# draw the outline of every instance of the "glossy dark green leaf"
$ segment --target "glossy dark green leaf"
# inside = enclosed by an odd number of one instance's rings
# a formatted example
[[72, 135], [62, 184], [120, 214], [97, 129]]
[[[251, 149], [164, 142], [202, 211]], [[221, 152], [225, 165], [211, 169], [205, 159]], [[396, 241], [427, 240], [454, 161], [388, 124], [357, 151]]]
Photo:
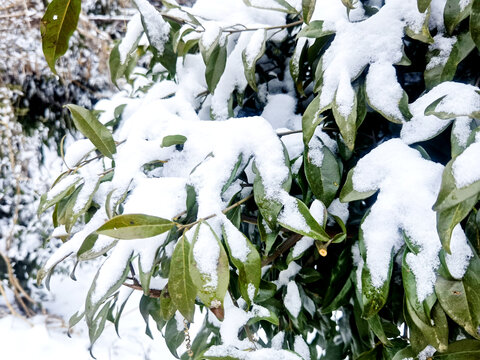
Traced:
[[161, 146], [163, 147], [167, 147], [175, 145], [180, 145], [184, 144], [187, 140], [187, 138], [185, 136], [181, 135], [168, 135], [163, 138]]
[[161, 318], [160, 298], [154, 298], [142, 295], [139, 305], [139, 309], [142, 316], [145, 322], [146, 327], [145, 332], [146, 335], [153, 339], [153, 336], [150, 329], [149, 322], [150, 324], [149, 317], [151, 316], [157, 324], [157, 329], [161, 329], [165, 324], [165, 323]]
[[48, 6], [40, 24], [43, 52], [46, 60], [52, 72], [56, 74], [55, 66], [56, 60], [68, 50], [68, 43], [71, 36], [76, 29], [81, 9], [81, 0], [53, 0]]
[[169, 220], [154, 216], [139, 214], [124, 214], [116, 216], [109, 220], [98, 229], [96, 231], [97, 234], [104, 235], [123, 240], [139, 239], [152, 237], [169, 231], [175, 224], [175, 223]]
[[328, 207], [335, 197], [340, 185], [342, 173], [336, 157], [326, 146], [323, 146], [321, 150], [323, 157], [320, 167], [315, 164], [316, 161], [311, 159], [312, 155], [308, 147], [305, 148], [304, 155], [304, 169], [306, 178], [315, 197], [323, 202]]
[[96, 117], [92, 112], [80, 106], [72, 104], [66, 105], [66, 106], [70, 111], [76, 128], [93, 143], [102, 154], [110, 158], [116, 153], [116, 146], [111, 133]]
[[258, 91], [256, 83], [256, 64], [258, 60], [262, 57], [265, 52], [266, 46], [267, 34], [267, 30], [257, 30], [259, 31], [263, 31], [263, 41], [257, 53], [251, 59], [251, 55], [247, 53], [248, 47], [242, 51], [242, 62], [243, 62], [245, 78], [246, 78], [249, 85], [254, 91]]
[[178, 242], [172, 255], [170, 266], [168, 289], [173, 304], [188, 321], [192, 322], [195, 309], [196, 288], [190, 275], [190, 243], [183, 235]]
[[460, 4], [461, 0], [447, 0], [445, 5], [444, 12], [444, 22], [447, 32], [451, 35], [454, 31], [458, 24], [469, 15], [472, 7], [472, 2], [468, 2], [467, 6], [464, 6], [463, 11]]
[[441, 276], [438, 276], [435, 289], [438, 299], [442, 307], [448, 316], [464, 328], [470, 335], [479, 339], [478, 328], [480, 325], [480, 293], [478, 290], [480, 286], [480, 260], [476, 254], [471, 260], [466, 272], [462, 280], [448, 280]]
[[470, 34], [478, 50], [479, 49], [480, 51], [480, 0], [473, 0], [471, 3], [471, 10], [469, 23], [470, 27]]

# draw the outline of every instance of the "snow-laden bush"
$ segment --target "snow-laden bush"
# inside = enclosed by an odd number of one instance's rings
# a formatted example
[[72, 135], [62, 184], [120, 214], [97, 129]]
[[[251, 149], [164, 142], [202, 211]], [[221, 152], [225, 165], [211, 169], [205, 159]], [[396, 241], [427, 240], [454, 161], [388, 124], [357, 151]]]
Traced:
[[[146, 0], [134, 0], [139, 13], [130, 20], [125, 37], [114, 47], [110, 57], [111, 78], [122, 90], [110, 99], [99, 102], [94, 110], [68, 105], [75, 125], [87, 137], [72, 144], [64, 155], [65, 169], [42, 199], [39, 212], [54, 206], [54, 235], [66, 241], [41, 270], [39, 281], [49, 277], [57, 264], [71, 255], [79, 262], [106, 255], [86, 297], [85, 307], [72, 317], [71, 326], [86, 317], [92, 343], [100, 336], [107, 319], [118, 324], [125, 301], [134, 289], [145, 292], [139, 307], [147, 322], [150, 315], [163, 332], [174, 355], [184, 340], [184, 331], [200, 309], [207, 309], [204, 324], [181, 358], [234, 359], [378, 359], [432, 358], [445, 359], [470, 359], [480, 356], [479, 229], [476, 206], [480, 190], [479, 142], [480, 90], [477, 85], [480, 38], [480, 0], [385, 1], [309, 0], [200, 0], [190, 9], [167, 0], [161, 13]], [[76, 0], [65, 9], [62, 1], [52, 1], [43, 19], [44, 48], [52, 66], [61, 53], [73, 28], [58, 26], [58, 16], [73, 16], [81, 4]], [[51, 43], [51, 37], [60, 34], [61, 42]]]

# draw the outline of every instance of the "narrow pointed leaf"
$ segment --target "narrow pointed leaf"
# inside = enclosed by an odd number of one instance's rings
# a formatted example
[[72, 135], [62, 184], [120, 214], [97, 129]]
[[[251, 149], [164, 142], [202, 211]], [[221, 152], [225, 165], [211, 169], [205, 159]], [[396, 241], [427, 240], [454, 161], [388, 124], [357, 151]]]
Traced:
[[153, 216], [141, 214], [125, 214], [123, 215], [119, 215], [109, 220], [96, 231], [97, 234], [104, 235], [119, 239], [126, 240], [148, 238], [167, 232], [176, 224], [169, 220]]

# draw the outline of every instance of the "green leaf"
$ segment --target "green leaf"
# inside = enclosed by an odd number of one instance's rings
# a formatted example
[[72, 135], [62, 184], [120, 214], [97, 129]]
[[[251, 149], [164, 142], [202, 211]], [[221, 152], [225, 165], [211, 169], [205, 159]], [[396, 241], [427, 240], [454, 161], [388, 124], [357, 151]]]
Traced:
[[371, 196], [375, 194], [378, 190], [374, 190], [366, 192], [359, 192], [354, 190], [353, 181], [353, 177], [355, 168], [352, 168], [347, 175], [347, 178], [343, 187], [340, 194], [340, 199], [342, 203], [355, 201], [362, 200]]
[[[328, 207], [335, 197], [340, 185], [342, 175], [340, 166], [335, 156], [328, 147], [323, 146], [320, 151], [322, 152], [323, 156], [320, 167], [315, 164], [317, 162], [312, 158], [312, 153], [309, 147], [306, 147], [304, 153], [304, 169], [306, 178], [315, 197], [323, 202]], [[317, 141], [321, 141], [319, 138]]]
[[162, 318], [166, 321], [170, 320], [174, 315], [177, 309], [168, 291], [168, 286], [166, 286], [162, 291], [161, 295], [160, 296], [160, 306]]
[[352, 106], [349, 114], [345, 114], [341, 112], [337, 103], [338, 88], [333, 103], [332, 109], [335, 120], [345, 143], [350, 150], [353, 150], [354, 147], [357, 129], [356, 125], [357, 117], [357, 96], [354, 92], [354, 98]]
[[371, 329], [384, 345], [390, 346], [391, 342], [389, 341], [384, 329], [382, 323], [380, 316], [376, 313], [375, 315], [367, 319], [369, 325]]
[[116, 151], [116, 146], [111, 133], [95, 116], [92, 112], [80, 106], [71, 104], [65, 106], [70, 110], [76, 128], [94, 144], [101, 153], [107, 157], [112, 158]]
[[480, 336], [477, 331], [480, 324], [480, 294], [478, 290], [480, 286], [480, 260], [476, 254], [471, 260], [466, 272], [462, 280], [448, 280], [441, 276], [438, 276], [435, 286], [435, 291], [442, 307], [449, 317], [461, 326], [472, 336], [480, 340]]
[[122, 63], [119, 48], [121, 42], [117, 42], [111, 52], [109, 58], [109, 65], [111, 81], [116, 85], [118, 80], [129, 72], [129, 66], [132, 62], [136, 62], [138, 56], [136, 52], [137, 47], [143, 33], [143, 32], [139, 34], [136, 40], [131, 47], [127, 52], [126, 57], [124, 62]]
[[303, 18], [304, 21], [307, 25], [309, 23], [314, 11], [316, 3], [316, 0], [302, 0], [302, 4]]
[[430, 6], [431, 0], [417, 0], [417, 4], [418, 10], [422, 13], [424, 13], [428, 8]]
[[[222, 244], [216, 233], [211, 228], [207, 223], [203, 222], [197, 226], [190, 250], [190, 274], [194, 284], [197, 288], [197, 294], [201, 301], [209, 308], [219, 308], [223, 307], [223, 301], [228, 288], [230, 275], [228, 257]], [[212, 274], [203, 273], [199, 267], [193, 254], [195, 253], [195, 246], [200, 242], [205, 244], [213, 241], [217, 242], [219, 252], [215, 271], [217, 279], [216, 284], [212, 282]], [[203, 225], [203, 231], [200, 230]]]
[[323, 27], [323, 23], [325, 23], [321, 20], [315, 20], [311, 22], [306, 26], [298, 33], [297, 38], [303, 37], [314, 38], [319, 38], [324, 36], [333, 34], [335, 32], [331, 30], [324, 30]]
[[184, 144], [187, 140], [187, 138], [185, 136], [181, 135], [167, 135], [169, 136], [165, 136], [162, 141], [161, 147], [167, 147], [175, 145], [180, 145]]
[[[89, 333], [90, 344], [93, 345], [100, 336], [104, 329], [105, 325], [108, 315], [111, 302], [107, 302], [98, 313], [94, 318], [89, 321], [87, 317], [87, 321]], [[89, 351], [92, 353], [92, 346]]]
[[432, 310], [432, 324], [425, 324], [416, 314], [410, 303], [406, 300], [406, 307], [410, 319], [420, 332], [421, 336], [426, 343], [431, 345], [440, 351], [445, 351], [448, 347], [448, 333], [449, 331], [447, 319], [443, 310], [439, 303], [436, 303]]
[[475, 195], [450, 208], [440, 210], [436, 212], [437, 218], [437, 231], [439, 235], [443, 248], [449, 253], [451, 253], [450, 246], [450, 242], [453, 230], [464, 218], [466, 218], [477, 202], [479, 196]]
[[53, 73], [57, 74], [55, 67], [56, 60], [61, 56], [65, 54], [68, 49], [68, 43], [71, 36], [77, 27], [79, 17], [81, 10], [81, 0], [53, 0], [48, 6], [40, 24], [40, 28], [42, 39], [42, 45], [43, 51], [46, 61]]
[[435, 353], [432, 360], [471, 360], [480, 358], [480, 341], [468, 339], [464, 339], [449, 344], [448, 350], [442, 353]]
[[[234, 266], [238, 269], [240, 293], [249, 306], [256, 295], [257, 295], [261, 278], [261, 261], [260, 256], [256, 248], [242, 232], [232, 225], [231, 226], [227, 225], [228, 230], [227, 232], [225, 224], [222, 228], [225, 241], [230, 258]], [[238, 258], [234, 252], [242, 238], [245, 240], [245, 244], [249, 251], [245, 261]]]
[[258, 215], [257, 225], [260, 236], [261, 241], [266, 244], [265, 245], [264, 256], [268, 256], [268, 255], [278, 236], [279, 231], [275, 230], [267, 229], [264, 224], [263, 222], [263, 218], [260, 213], [259, 217]]
[[427, 12], [427, 17], [426, 15], [421, 29], [419, 31], [417, 27], [418, 26], [411, 26], [407, 25], [405, 29], [405, 34], [411, 38], [420, 41], [424, 43], [430, 44], [434, 42], [434, 40], [431, 35], [429, 29], [429, 24], [430, 12]]
[[172, 302], [179, 311], [188, 321], [193, 322], [195, 307], [196, 288], [190, 276], [190, 244], [186, 238], [183, 235], [175, 247], [170, 264], [170, 269], [168, 285], [168, 289]]
[[469, 15], [472, 7], [472, 3], [470, 1], [465, 8], [461, 11], [460, 0], [447, 0], [445, 5], [444, 12], [444, 22], [447, 32], [451, 35], [454, 31], [458, 24]]
[[393, 265], [393, 252], [390, 260], [388, 273], [386, 281], [379, 288], [375, 287], [372, 283], [370, 271], [366, 265], [366, 263], [363, 267], [362, 272], [362, 282], [363, 304], [364, 307], [362, 315], [363, 318], [368, 319], [375, 315], [382, 309], [385, 304], [387, 300], [388, 295], [390, 286], [390, 281], [392, 273]]
[[155, 321], [159, 330], [166, 324], [162, 319], [161, 316], [160, 298], [154, 298], [142, 295], [139, 305], [139, 309], [142, 316], [144, 320], [146, 325], [145, 334], [153, 339], [153, 337], [149, 325], [149, 316], [151, 316]]
[[98, 234], [104, 235], [123, 240], [140, 239], [152, 237], [168, 231], [176, 224], [169, 220], [153, 216], [141, 214], [124, 214], [116, 216], [109, 220], [95, 231]]
[[257, 31], [263, 31], [263, 41], [258, 51], [253, 58], [248, 58], [251, 56], [247, 56], [247, 52], [249, 49], [248, 45], [242, 52], [242, 62], [243, 62], [245, 78], [246, 78], [249, 85], [254, 91], [258, 91], [256, 83], [256, 64], [258, 60], [262, 57], [265, 52], [266, 46], [267, 34], [266, 30], [262, 29]]
[[403, 360], [409, 358], [415, 358], [417, 354], [417, 353], [414, 352], [411, 346], [407, 346], [396, 353], [392, 360]]
[[[425, 83], [428, 90], [443, 82], [453, 80], [458, 66], [475, 47], [475, 45], [468, 31], [465, 31], [457, 36], [457, 40], [453, 46], [446, 62], [442, 62], [433, 68], [426, 68], [424, 75]], [[439, 50], [434, 50], [427, 55], [427, 60], [431, 62], [431, 58], [439, 55]]]
[[213, 50], [206, 64], [205, 77], [207, 84], [208, 89], [210, 93], [214, 93], [214, 91], [225, 69], [226, 62], [227, 56], [227, 52], [226, 45], [222, 45], [218, 44]]
[[470, 34], [478, 50], [479, 49], [480, 51], [480, 0], [473, 0], [471, 4], [471, 10], [469, 23], [470, 27]]
[[311, 102], [308, 106], [304, 113], [302, 117], [302, 124], [303, 138], [304, 144], [309, 144], [310, 140], [314, 134], [316, 128], [325, 118], [319, 115], [328, 108], [320, 109], [320, 95], [317, 95]]

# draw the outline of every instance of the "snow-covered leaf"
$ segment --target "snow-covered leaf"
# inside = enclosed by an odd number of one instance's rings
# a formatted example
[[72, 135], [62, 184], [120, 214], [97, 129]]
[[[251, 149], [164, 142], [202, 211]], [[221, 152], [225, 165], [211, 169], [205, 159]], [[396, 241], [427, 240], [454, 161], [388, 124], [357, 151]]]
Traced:
[[247, 79], [248, 83], [253, 90], [258, 91], [256, 83], [256, 64], [259, 59], [263, 56], [266, 47], [267, 31], [263, 29], [255, 31], [248, 45], [242, 52], [242, 59], [244, 68], [245, 78]]
[[211, 309], [222, 311], [223, 307], [223, 301], [229, 285], [229, 266], [228, 257], [219, 238], [212, 228], [206, 223], [200, 223], [197, 227], [193, 238], [191, 242], [190, 257], [190, 274], [193, 282], [197, 289], [197, 295], [204, 304]]
[[311, 22], [306, 26], [298, 33], [297, 38], [303, 37], [312, 38], [319, 38], [328, 35], [335, 33], [331, 30], [325, 30], [323, 24], [324, 26], [324, 22], [320, 20], [315, 20]]
[[258, 251], [248, 238], [242, 233], [231, 223], [224, 222], [224, 224], [222, 228], [225, 241], [231, 261], [238, 270], [240, 291], [245, 301], [249, 304], [251, 303], [258, 292], [261, 278], [261, 260]]

